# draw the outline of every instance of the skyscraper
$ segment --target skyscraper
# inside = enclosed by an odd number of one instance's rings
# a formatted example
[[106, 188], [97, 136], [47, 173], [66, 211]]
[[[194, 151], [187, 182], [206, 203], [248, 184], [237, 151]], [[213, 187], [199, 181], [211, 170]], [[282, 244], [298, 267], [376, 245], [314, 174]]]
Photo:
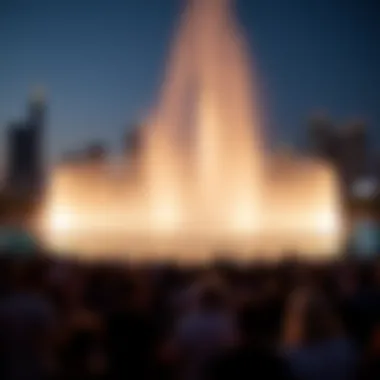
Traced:
[[38, 196], [44, 188], [44, 138], [45, 116], [45, 103], [41, 91], [39, 91], [32, 96], [28, 106], [28, 112], [26, 120], [11, 124], [9, 129], [8, 138], [7, 186], [10, 191], [20, 194]]
[[39, 191], [43, 190], [45, 179], [44, 166], [45, 156], [44, 152], [45, 124], [46, 111], [45, 96], [43, 90], [39, 89], [33, 93], [29, 105], [29, 109], [26, 128], [31, 131], [33, 143], [33, 155], [31, 165], [32, 173], [32, 181], [35, 185], [35, 188]]
[[309, 147], [313, 154], [328, 161], [335, 166], [341, 183], [341, 188], [344, 192], [346, 197], [350, 197], [352, 192], [352, 188], [356, 182], [369, 175], [370, 171], [369, 162], [369, 151], [368, 147], [369, 143], [368, 135], [368, 131], [365, 124], [360, 122], [353, 123], [346, 125], [342, 128], [335, 127], [327, 118], [318, 117], [311, 120], [309, 127]]
[[335, 127], [331, 121], [327, 118], [323, 117], [315, 117], [310, 120], [309, 127], [309, 146], [313, 154], [323, 159], [325, 159], [335, 164], [336, 164], [339, 157], [339, 139]]
[[17, 191], [17, 192], [27, 187], [27, 185], [30, 181], [30, 164], [32, 156], [31, 148], [33, 144], [30, 141], [32, 137], [29, 130], [25, 128], [24, 122], [16, 122], [11, 124], [8, 133], [8, 168], [7, 183], [8, 187], [12, 192]]
[[353, 123], [346, 126], [342, 129], [340, 138], [342, 147], [340, 160], [341, 172], [342, 172], [344, 181], [349, 187], [356, 181], [367, 175], [369, 167], [368, 163], [369, 159], [368, 146], [368, 131], [365, 124], [361, 123]]

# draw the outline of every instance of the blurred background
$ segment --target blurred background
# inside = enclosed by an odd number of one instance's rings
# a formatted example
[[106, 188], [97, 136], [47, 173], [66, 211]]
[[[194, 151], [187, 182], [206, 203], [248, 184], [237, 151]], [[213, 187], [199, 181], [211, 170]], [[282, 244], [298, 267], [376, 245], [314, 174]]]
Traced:
[[380, 129], [379, 95], [380, 79], [380, 4], [374, 0], [198, 0], [48, 1], [0, 0], [0, 379], [167, 379], [204, 380], [236, 378], [314, 380], [378, 379], [380, 375]]

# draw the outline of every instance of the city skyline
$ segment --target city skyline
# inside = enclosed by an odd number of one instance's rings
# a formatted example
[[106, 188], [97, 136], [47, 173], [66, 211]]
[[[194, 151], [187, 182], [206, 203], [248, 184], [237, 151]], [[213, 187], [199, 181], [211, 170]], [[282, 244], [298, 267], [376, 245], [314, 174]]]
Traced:
[[[5, 59], [0, 61], [0, 134], [4, 135], [8, 123], [23, 117], [28, 96], [35, 85], [41, 84], [47, 88], [49, 109], [49, 146], [53, 157], [57, 158], [66, 151], [94, 140], [103, 140], [114, 148], [121, 148], [119, 141], [127, 126], [141, 121], [158, 95], [163, 67], [181, 2], [172, 0], [156, 1], [149, 8], [137, 1], [95, 1], [88, 5], [84, 1], [51, 3], [38, 1], [32, 3], [20, 1], [6, 2], [0, 6], [0, 45], [3, 49]], [[380, 49], [374, 37], [380, 29], [376, 10], [379, 6], [371, 1], [311, 1], [306, 5], [294, 0], [285, 9], [277, 0], [266, 6], [264, 0], [255, 2], [237, 0], [239, 17], [248, 36], [256, 75], [259, 79], [259, 89], [264, 109], [265, 125], [274, 140], [294, 141], [306, 126], [306, 118], [316, 110], [322, 109], [341, 124], [351, 119], [364, 118], [368, 123], [372, 134], [376, 135], [376, 128], [380, 123], [379, 98], [376, 91], [380, 86]], [[375, 140], [380, 141], [378, 132]]]

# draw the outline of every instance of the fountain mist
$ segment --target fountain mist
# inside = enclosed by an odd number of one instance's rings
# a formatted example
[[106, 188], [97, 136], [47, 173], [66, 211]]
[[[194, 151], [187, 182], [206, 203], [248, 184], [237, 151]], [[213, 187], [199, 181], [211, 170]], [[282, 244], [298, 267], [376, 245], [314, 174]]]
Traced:
[[47, 200], [45, 219], [48, 224], [48, 236], [56, 246], [74, 249], [94, 253], [99, 250], [130, 251], [141, 256], [150, 252], [199, 259], [216, 250], [229, 249], [240, 253], [240, 257], [258, 250], [267, 255], [287, 249], [301, 249], [307, 254], [336, 253], [340, 239], [340, 224], [338, 190], [334, 174], [323, 164], [298, 157], [288, 157], [275, 160], [264, 156], [257, 100], [251, 86], [252, 82], [245, 43], [233, 18], [228, 0], [190, 0], [183, 17], [168, 63], [160, 100], [144, 129], [143, 146], [137, 165], [138, 176], [122, 180], [110, 176], [109, 168], [92, 167], [88, 164], [74, 165], [58, 168], [53, 172], [51, 190]]

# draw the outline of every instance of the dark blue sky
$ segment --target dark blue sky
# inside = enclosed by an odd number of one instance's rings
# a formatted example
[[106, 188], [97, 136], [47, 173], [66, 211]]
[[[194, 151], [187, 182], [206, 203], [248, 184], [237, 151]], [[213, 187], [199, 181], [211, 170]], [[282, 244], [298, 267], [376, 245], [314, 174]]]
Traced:
[[[0, 0], [0, 132], [3, 136], [7, 122], [23, 115], [28, 94], [35, 84], [42, 84], [48, 89], [50, 110], [49, 137], [51, 151], [54, 156], [90, 140], [102, 139], [115, 147], [127, 125], [139, 119], [154, 103], [162, 76], [163, 66], [181, 6], [181, 0]], [[339, 122], [360, 118], [367, 119], [375, 136], [377, 127], [380, 142], [380, 7], [378, 0], [237, 0], [238, 15], [249, 41], [255, 69], [260, 77], [260, 92], [262, 101], [265, 105], [266, 127], [274, 140], [294, 141], [304, 131], [306, 118], [316, 110], [323, 110]]]

